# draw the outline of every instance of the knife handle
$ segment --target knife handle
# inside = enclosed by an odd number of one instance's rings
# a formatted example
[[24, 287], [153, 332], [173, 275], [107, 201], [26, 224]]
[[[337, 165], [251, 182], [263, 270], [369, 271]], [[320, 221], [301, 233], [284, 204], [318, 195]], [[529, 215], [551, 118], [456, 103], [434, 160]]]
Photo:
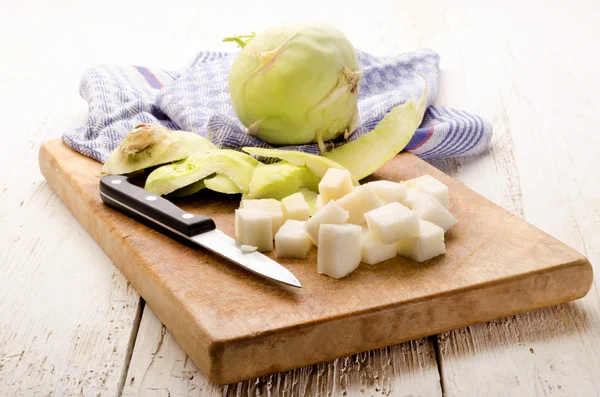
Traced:
[[104, 203], [128, 215], [141, 221], [150, 221], [174, 232], [189, 237], [213, 230], [217, 227], [212, 219], [206, 216], [186, 212], [166, 199], [130, 183], [125, 176], [117, 175], [107, 175], [100, 180], [100, 196]]

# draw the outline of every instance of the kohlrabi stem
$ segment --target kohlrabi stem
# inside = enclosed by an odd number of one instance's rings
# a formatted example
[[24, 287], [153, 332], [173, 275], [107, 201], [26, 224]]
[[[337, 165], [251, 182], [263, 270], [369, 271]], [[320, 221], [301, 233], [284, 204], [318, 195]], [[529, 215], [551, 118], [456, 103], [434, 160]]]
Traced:
[[239, 48], [244, 48], [246, 44], [250, 41], [257, 35], [253, 31], [251, 35], [243, 35], [228, 37], [223, 39], [222, 41], [225, 42], [235, 42], [241, 47]]

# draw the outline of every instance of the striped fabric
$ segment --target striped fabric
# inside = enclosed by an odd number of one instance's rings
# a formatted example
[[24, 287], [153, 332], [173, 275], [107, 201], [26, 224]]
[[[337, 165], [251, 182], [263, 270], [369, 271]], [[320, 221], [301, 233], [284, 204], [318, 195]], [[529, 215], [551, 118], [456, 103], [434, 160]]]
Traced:
[[[190, 65], [179, 71], [171, 71], [141, 66], [101, 65], [85, 71], [80, 83], [80, 94], [88, 102], [89, 114], [85, 125], [66, 131], [62, 138], [65, 143], [76, 151], [102, 162], [107, 159], [111, 151], [121, 143], [129, 130], [139, 123], [157, 123], [173, 129], [187, 130], [208, 138], [222, 148], [239, 149], [244, 146], [267, 147], [273, 146], [243, 133], [243, 127], [233, 112], [227, 86], [228, 71], [237, 53], [213, 52], [202, 51], [198, 54]], [[405, 149], [424, 159], [475, 155], [486, 150], [491, 140], [492, 130], [490, 123], [475, 114], [447, 107], [433, 105], [437, 93], [439, 74], [439, 56], [434, 51], [427, 50], [388, 57], [379, 57], [357, 50], [363, 75], [359, 90], [359, 123], [356, 130], [349, 139], [353, 140], [372, 129], [392, 108], [412, 98], [418, 99], [423, 89], [423, 81], [416, 72], [422, 73], [428, 81], [428, 107], [422, 123]], [[286, 146], [282, 148], [319, 154], [317, 144]], [[341, 140], [335, 146], [344, 145]]]

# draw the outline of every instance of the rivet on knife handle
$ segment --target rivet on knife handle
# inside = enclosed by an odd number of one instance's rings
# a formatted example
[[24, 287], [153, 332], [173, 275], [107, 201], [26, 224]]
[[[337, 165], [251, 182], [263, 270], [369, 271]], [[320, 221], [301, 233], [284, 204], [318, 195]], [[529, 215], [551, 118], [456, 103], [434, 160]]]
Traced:
[[129, 209], [141, 214], [131, 214], [134, 215], [144, 215], [150, 220], [174, 230], [179, 233], [189, 237], [212, 230], [216, 228], [214, 221], [210, 218], [202, 215], [188, 213], [164, 198], [147, 191], [128, 182], [126, 176], [110, 175], [102, 178], [100, 182], [100, 191], [102, 200], [107, 204], [114, 207], [119, 207], [120, 211]]

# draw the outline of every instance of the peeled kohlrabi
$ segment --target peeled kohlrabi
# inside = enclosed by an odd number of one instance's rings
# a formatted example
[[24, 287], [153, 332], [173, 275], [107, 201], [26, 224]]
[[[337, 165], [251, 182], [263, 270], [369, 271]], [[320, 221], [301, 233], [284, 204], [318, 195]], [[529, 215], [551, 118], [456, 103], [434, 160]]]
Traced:
[[191, 132], [171, 130], [159, 125], [149, 124], [139, 124], [130, 131], [122, 143], [112, 152], [102, 168], [102, 174], [122, 175], [154, 166], [184, 159], [194, 153], [205, 152], [217, 147], [208, 140]]
[[329, 141], [341, 135], [351, 133], [357, 118], [357, 97], [360, 79], [362, 75], [354, 48], [346, 36], [335, 27], [321, 23], [306, 23], [281, 25], [264, 30], [247, 42], [243, 40], [237, 41], [243, 48], [231, 67], [228, 81], [231, 99], [236, 115], [247, 128], [247, 133], [275, 145], [302, 144]]

